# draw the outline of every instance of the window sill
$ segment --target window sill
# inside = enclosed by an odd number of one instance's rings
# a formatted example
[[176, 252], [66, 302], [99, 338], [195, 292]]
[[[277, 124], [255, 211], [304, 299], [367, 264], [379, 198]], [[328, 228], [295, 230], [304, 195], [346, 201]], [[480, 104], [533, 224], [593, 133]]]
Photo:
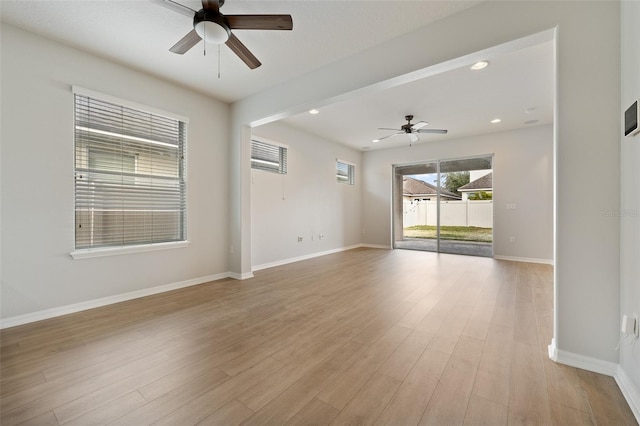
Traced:
[[117, 247], [107, 247], [91, 249], [84, 249], [76, 250], [70, 253], [70, 256], [75, 260], [90, 258], [109, 256], [145, 252], [172, 249], [188, 247], [190, 241], [182, 241], [177, 242], [161, 243], [140, 245]]

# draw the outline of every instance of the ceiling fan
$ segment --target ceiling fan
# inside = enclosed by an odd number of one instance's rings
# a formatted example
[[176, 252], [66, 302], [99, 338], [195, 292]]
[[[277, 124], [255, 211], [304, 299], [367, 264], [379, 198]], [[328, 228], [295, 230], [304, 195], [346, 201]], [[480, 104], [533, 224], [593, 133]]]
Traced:
[[415, 133], [419, 133], [446, 134], [449, 130], [437, 129], [424, 129], [423, 127], [427, 126], [429, 123], [424, 121], [420, 121], [412, 124], [411, 121], [415, 117], [412, 115], [406, 115], [405, 118], [408, 122], [406, 124], [402, 125], [400, 129], [386, 128], [379, 128], [379, 130], [393, 130], [398, 132], [377, 139], [378, 142], [385, 139], [396, 136], [406, 134], [409, 138], [412, 143], [419, 141], [419, 137]]
[[233, 34], [231, 30], [292, 30], [293, 26], [291, 15], [224, 15], [219, 11], [225, 0], [202, 0], [202, 9], [197, 11], [172, 0], [148, 0], [154, 3], [160, 5], [189, 17], [193, 19], [193, 29], [172, 47], [168, 50], [174, 53], [183, 54], [203, 39], [207, 42], [218, 44], [224, 43], [251, 69], [258, 68], [262, 64], [237, 37]]

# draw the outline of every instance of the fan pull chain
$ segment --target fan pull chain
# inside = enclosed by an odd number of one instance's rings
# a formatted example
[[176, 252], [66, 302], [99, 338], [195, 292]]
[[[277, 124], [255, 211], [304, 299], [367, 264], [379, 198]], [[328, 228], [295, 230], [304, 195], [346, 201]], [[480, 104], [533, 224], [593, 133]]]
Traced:
[[221, 77], [220, 68], [220, 44], [218, 44], [218, 59], [217, 63], [218, 67], [218, 79], [222, 78]]

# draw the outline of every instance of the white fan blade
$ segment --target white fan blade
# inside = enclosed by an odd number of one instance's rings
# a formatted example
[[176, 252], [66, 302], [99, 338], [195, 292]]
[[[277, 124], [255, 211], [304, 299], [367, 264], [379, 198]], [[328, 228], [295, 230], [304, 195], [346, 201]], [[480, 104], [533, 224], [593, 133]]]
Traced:
[[419, 141], [419, 137], [412, 133], [411, 133], [407, 135], [409, 136], [409, 138], [412, 143]]
[[416, 130], [421, 128], [427, 126], [429, 123], [425, 121], [421, 121], [412, 125], [412, 129]]
[[148, 0], [151, 2], [167, 8], [193, 19], [194, 15], [195, 15], [196, 11], [188, 7], [178, 3], [171, 0]]
[[439, 129], [419, 129], [415, 131], [417, 132], [415, 133], [423, 133], [442, 134], [447, 134], [448, 131], [447, 130]]
[[404, 134], [404, 132], [399, 132], [397, 133], [396, 133], [379, 138], [378, 141], [379, 141], [392, 137], [399, 135]]

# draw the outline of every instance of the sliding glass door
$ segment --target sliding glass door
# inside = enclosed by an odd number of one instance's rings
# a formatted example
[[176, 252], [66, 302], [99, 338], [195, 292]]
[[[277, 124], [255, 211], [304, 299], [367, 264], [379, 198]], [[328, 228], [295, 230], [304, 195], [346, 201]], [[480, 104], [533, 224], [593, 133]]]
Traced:
[[439, 160], [415, 164], [394, 166], [394, 187], [393, 192], [394, 212], [394, 248], [420, 250], [491, 257], [493, 253], [493, 208], [492, 155], [472, 158]]

